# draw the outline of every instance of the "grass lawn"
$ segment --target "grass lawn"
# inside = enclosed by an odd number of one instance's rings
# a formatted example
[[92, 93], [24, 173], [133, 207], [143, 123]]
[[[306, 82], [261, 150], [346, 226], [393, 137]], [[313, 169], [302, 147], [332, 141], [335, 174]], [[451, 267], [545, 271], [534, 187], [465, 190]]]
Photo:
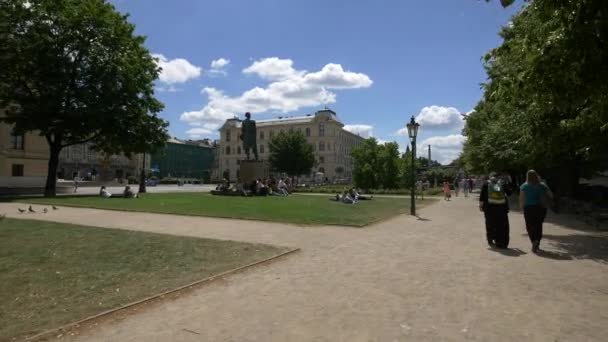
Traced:
[[0, 221], [0, 340], [9, 340], [14, 337], [35, 334], [67, 323], [202, 279], [206, 277], [276, 255], [288, 249], [256, 244], [184, 237], [27, 220], [5, 219]]
[[[99, 197], [81, 197], [73, 196], [67, 197], [20, 199], [19, 201], [41, 204], [49, 204], [133, 211], [216, 217], [242, 219], [249, 219], [309, 225], [333, 225], [364, 226], [409, 211], [409, 199], [375, 198], [370, 201], [361, 201], [354, 205], [350, 205], [330, 200], [331, 195], [324, 196], [294, 195], [287, 197], [239, 197], [213, 196], [207, 193], [159, 193], [155, 194], [146, 194], [137, 199], [130, 199], [114, 198], [106, 199]], [[430, 200], [418, 201], [419, 205], [431, 202]]]

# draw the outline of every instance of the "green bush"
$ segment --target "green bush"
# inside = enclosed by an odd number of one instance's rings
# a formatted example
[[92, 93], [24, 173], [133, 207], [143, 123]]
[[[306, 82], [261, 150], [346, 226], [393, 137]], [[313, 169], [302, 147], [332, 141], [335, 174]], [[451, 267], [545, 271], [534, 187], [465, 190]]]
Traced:
[[138, 179], [134, 176], [129, 176], [127, 180], [128, 182], [128, 184], [138, 184]]

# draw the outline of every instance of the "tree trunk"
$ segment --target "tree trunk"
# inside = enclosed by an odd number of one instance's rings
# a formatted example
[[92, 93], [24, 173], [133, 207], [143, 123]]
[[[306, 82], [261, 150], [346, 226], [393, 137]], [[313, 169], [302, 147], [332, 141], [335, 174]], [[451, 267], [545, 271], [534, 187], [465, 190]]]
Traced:
[[56, 197], [56, 190], [57, 172], [59, 161], [59, 155], [61, 150], [61, 146], [55, 143], [56, 144], [49, 144], [50, 150], [50, 154], [48, 164], [48, 169], [46, 182], [44, 194], [45, 197]]
[[139, 188], [139, 193], [146, 193], [145, 168], [145, 163], [146, 156], [144, 152], [143, 156], [142, 171], [141, 169]]

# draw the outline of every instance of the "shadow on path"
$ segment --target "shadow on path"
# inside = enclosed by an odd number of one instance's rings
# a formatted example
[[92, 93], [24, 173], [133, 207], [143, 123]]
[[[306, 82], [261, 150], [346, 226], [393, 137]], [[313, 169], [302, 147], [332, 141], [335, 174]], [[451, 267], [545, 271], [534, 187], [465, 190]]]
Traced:
[[596, 235], [577, 234], [565, 235], [554, 235], [546, 234], [542, 236], [549, 243], [563, 252], [556, 253], [544, 251], [542, 256], [559, 260], [578, 259], [586, 259], [604, 263], [608, 263], [608, 236], [604, 235], [600, 236]]
[[509, 248], [505, 249], [495, 248], [488, 248], [488, 250], [501, 254], [505, 256], [516, 257], [527, 254], [527, 253], [517, 248]]

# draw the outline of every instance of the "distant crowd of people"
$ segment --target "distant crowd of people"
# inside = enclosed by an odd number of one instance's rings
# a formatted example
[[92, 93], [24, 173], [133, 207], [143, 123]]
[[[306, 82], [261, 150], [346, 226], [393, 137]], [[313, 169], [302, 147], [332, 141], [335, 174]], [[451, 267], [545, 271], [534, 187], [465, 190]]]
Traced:
[[216, 187], [216, 191], [220, 193], [231, 194], [236, 194], [244, 196], [277, 196], [284, 197], [289, 196], [292, 192], [292, 181], [288, 177], [287, 179], [270, 177], [265, 179], [258, 179], [248, 184], [238, 182], [234, 185], [231, 185], [230, 181], [226, 178], [223, 179], [221, 184]]

